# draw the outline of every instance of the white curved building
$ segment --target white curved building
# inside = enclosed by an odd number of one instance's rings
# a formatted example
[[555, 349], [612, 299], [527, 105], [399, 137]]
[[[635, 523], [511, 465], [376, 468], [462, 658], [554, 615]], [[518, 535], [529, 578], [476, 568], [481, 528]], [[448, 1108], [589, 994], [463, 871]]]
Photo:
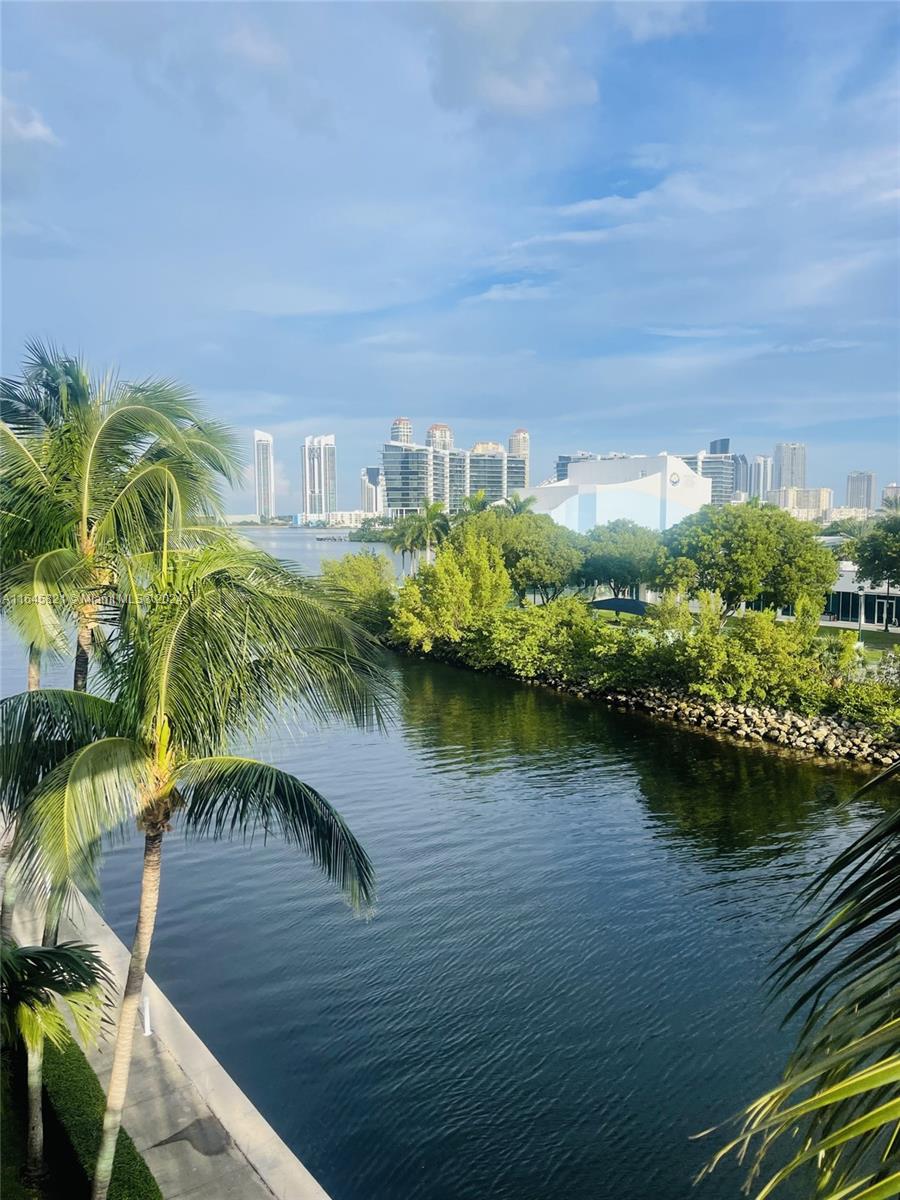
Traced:
[[532, 511], [549, 515], [559, 524], [581, 534], [612, 520], [626, 518], [651, 529], [664, 530], [711, 502], [711, 480], [696, 473], [679, 457], [663, 453], [656, 456], [614, 456], [572, 461], [568, 467], [568, 477], [526, 490], [526, 494], [535, 497], [536, 503]]

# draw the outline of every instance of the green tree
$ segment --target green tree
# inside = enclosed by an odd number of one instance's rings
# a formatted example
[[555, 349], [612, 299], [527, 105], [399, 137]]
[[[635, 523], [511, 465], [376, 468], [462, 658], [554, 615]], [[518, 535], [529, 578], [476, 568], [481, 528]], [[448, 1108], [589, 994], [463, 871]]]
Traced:
[[721, 598], [722, 617], [731, 616], [743, 602], [752, 601], [760, 595], [765, 581], [771, 577], [778, 563], [778, 539], [773, 525], [763, 509], [748, 505], [728, 505], [721, 507], [707, 506], [684, 519], [664, 533], [663, 542], [672, 558], [687, 558], [697, 569], [691, 593], [714, 592]]
[[[874, 588], [885, 586], [889, 595], [891, 588], [900, 587], [900, 513], [891, 512], [878, 520], [872, 529], [855, 543], [854, 552], [858, 577]], [[885, 605], [885, 630], [889, 622], [888, 605]]]
[[837, 578], [838, 568], [833, 553], [818, 540], [820, 531], [811, 523], [799, 521], [783, 510], [767, 505], [756, 510], [774, 534], [776, 546], [774, 559], [762, 582], [761, 593], [766, 602], [776, 609], [795, 604], [804, 597], [814, 600], [820, 605], [819, 616], [826, 596]]
[[[167, 572], [154, 571], [134, 603], [124, 607], [105, 667], [112, 701], [94, 700], [106, 717], [101, 736], [83, 745], [42, 778], [24, 804], [13, 850], [30, 887], [48, 878], [56, 886], [93, 870], [92, 848], [103, 833], [135, 818], [145, 837], [138, 917], [118, 1022], [101, 1144], [93, 1186], [93, 1200], [106, 1197], [127, 1087], [136, 1017], [157, 910], [163, 842], [172, 822], [181, 822], [189, 833], [216, 837], [276, 833], [303, 850], [358, 904], [369, 903], [374, 873], [364, 850], [326, 800], [310, 786], [269, 765], [229, 752], [234, 739], [252, 739], [280, 706], [291, 704], [315, 719], [341, 718], [361, 725], [379, 719], [393, 694], [372, 641], [328, 604], [313, 583], [261, 553], [226, 539], [170, 556]], [[29, 744], [14, 741], [3, 762], [9, 770], [31, 753]], [[7, 708], [11, 736], [27, 693]]]
[[0, 520], [2, 606], [29, 649], [29, 686], [37, 686], [41, 653], [64, 653], [68, 642], [66, 618], [74, 618], [77, 636], [73, 687], [86, 689], [90, 654], [99, 632], [101, 608], [112, 604], [118, 580], [117, 555], [155, 550], [165, 555], [173, 541], [189, 530], [196, 538], [221, 512], [218, 484], [238, 480], [238, 461], [231, 435], [220, 425], [202, 419], [196, 400], [186, 389], [164, 380], [122, 383], [112, 374], [92, 381], [83, 362], [36, 341], [29, 344], [21, 378], [0, 380], [0, 404], [4, 505]]
[[38, 1182], [44, 1171], [44, 1144], [41, 1071], [45, 1042], [61, 1047], [70, 1039], [69, 1029], [59, 1004], [65, 1005], [80, 1036], [86, 1041], [96, 1036], [99, 1029], [103, 989], [112, 982], [104, 965], [92, 947], [71, 941], [54, 947], [18, 946], [4, 938], [0, 944], [0, 1020], [4, 1045], [24, 1045], [27, 1065], [27, 1109], [26, 1174], [29, 1182]]
[[494, 506], [471, 517], [453, 533], [456, 542], [464, 531], [474, 531], [488, 540], [500, 553], [520, 603], [528, 592], [539, 594], [544, 602], [556, 599], [570, 583], [582, 560], [577, 535], [558, 525], [548, 516], [527, 512], [512, 516], [503, 506]]
[[656, 581], [659, 576], [664, 555], [660, 534], [626, 519], [619, 519], [593, 529], [587, 536], [587, 545], [585, 558], [577, 573], [578, 581], [583, 588], [599, 583], [609, 587], [616, 601], [629, 590]]
[[[900, 809], [896, 805], [835, 858], [806, 889], [805, 902], [812, 915], [803, 929], [784, 949], [774, 977], [779, 992], [795, 997], [787, 1018], [803, 1016], [798, 1041], [779, 1084], [744, 1110], [739, 1135], [717, 1154], [704, 1173], [711, 1171], [724, 1156], [736, 1150], [751, 1163], [746, 1190], [762, 1200], [800, 1172], [815, 1171], [815, 1195], [822, 1200], [887, 1200], [900, 1194], [900, 1169], [896, 1149], [897, 1123], [900, 1113], [900, 1002], [900, 934], [896, 923], [900, 902]], [[888, 783], [900, 770], [899, 762], [865, 785], [856, 796]], [[765, 1181], [761, 1178], [771, 1155], [780, 1156], [785, 1165], [771, 1168]]]
[[345, 604], [348, 615], [364, 628], [380, 636], [386, 634], [389, 629], [397, 589], [393, 565], [385, 555], [366, 551], [359, 553], [350, 553], [337, 560], [326, 560], [323, 564], [323, 577], [326, 584], [335, 591]]
[[487, 627], [498, 612], [507, 607], [512, 597], [510, 582], [498, 550], [473, 530], [466, 527], [441, 549], [434, 564], [424, 566], [414, 579], [407, 580], [401, 588], [395, 606], [391, 635], [399, 644], [428, 652], [437, 646], [445, 648], [458, 644], [468, 635]]

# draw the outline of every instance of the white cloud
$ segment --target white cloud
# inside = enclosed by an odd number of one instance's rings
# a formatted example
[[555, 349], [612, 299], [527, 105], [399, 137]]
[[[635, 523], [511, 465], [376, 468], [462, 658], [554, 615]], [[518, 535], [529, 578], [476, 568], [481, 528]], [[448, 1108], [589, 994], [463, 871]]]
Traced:
[[617, 21], [631, 34], [634, 41], [643, 42], [660, 38], [667, 38], [696, 30], [702, 27], [705, 21], [704, 4], [698, 0], [659, 0], [617, 0], [613, 7]]
[[592, 72], [576, 59], [569, 44], [571, 36], [591, 15], [587, 5], [502, 4], [485, 3], [424, 6], [418, 15], [429, 25], [433, 50], [431, 69], [433, 93], [439, 104], [452, 109], [471, 109], [505, 117], [530, 118], [573, 107], [594, 105], [598, 98], [598, 87]]
[[722, 327], [650, 327], [645, 331], [650, 335], [669, 338], [703, 340], [723, 338], [754, 336], [759, 333], [758, 329], [726, 326]]
[[625, 217], [655, 209], [690, 209], [711, 215], [746, 206], [747, 201], [744, 195], [731, 196], [711, 188], [697, 173], [679, 172], [668, 176], [660, 184], [631, 196], [611, 195], [582, 201], [560, 207], [557, 212], [564, 216], [583, 216], [587, 215]]
[[400, 330], [381, 332], [365, 336], [359, 339], [359, 344], [381, 348], [396, 349], [415, 344], [418, 339], [414, 334]]
[[27, 105], [18, 103], [3, 97], [0, 101], [2, 108], [2, 133], [4, 141], [15, 142], [34, 143], [55, 146], [60, 144], [60, 140], [36, 110]]
[[285, 47], [263, 30], [247, 25], [241, 25], [235, 29], [222, 40], [222, 49], [227, 53], [257, 67], [268, 68], [279, 68], [287, 65], [288, 59]]
[[493, 284], [485, 291], [467, 298], [467, 303], [497, 302], [544, 300], [554, 293], [551, 288], [545, 285], [536, 284], [528, 280], [521, 280], [513, 283], [499, 284]]

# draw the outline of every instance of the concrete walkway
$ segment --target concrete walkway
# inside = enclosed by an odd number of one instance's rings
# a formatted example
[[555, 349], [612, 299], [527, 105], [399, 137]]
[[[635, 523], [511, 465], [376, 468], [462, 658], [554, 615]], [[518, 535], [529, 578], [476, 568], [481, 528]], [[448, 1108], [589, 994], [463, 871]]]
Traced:
[[[159, 1184], [165, 1200], [330, 1200], [325, 1192], [274, 1131], [150, 978], [143, 992], [149, 1002], [150, 1036], [138, 1024], [123, 1123]], [[91, 905], [83, 900], [74, 920], [64, 916], [60, 928], [60, 940], [79, 940], [95, 945], [120, 987], [124, 983], [129, 951]], [[110, 1037], [85, 1051], [105, 1090], [111, 1068], [112, 1042]], [[41, 939], [35, 922], [17, 911], [16, 935], [20, 942], [33, 944]]]

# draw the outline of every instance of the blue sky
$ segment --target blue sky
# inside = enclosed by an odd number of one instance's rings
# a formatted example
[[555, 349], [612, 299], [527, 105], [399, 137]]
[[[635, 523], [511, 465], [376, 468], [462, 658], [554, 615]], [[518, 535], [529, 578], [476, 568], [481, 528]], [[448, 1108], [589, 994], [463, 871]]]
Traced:
[[427, 4], [9, 3], [3, 6], [3, 367], [14, 372], [27, 336], [47, 336], [127, 375], [164, 374], [187, 382], [248, 441], [254, 425], [275, 435], [281, 510], [298, 508], [298, 446], [305, 433], [337, 434], [341, 506], [357, 507], [359, 467], [374, 462], [392, 416], [409, 415], [419, 434], [435, 419], [451, 423], [459, 445], [529, 427], [536, 473], [546, 474], [559, 451], [692, 451], [723, 434], [748, 453], [770, 452], [776, 439], [809, 442], [809, 483], [833, 486], [840, 503], [847, 469], [875, 469], [880, 485], [898, 476], [898, 135], [897, 5], [794, 3]]

